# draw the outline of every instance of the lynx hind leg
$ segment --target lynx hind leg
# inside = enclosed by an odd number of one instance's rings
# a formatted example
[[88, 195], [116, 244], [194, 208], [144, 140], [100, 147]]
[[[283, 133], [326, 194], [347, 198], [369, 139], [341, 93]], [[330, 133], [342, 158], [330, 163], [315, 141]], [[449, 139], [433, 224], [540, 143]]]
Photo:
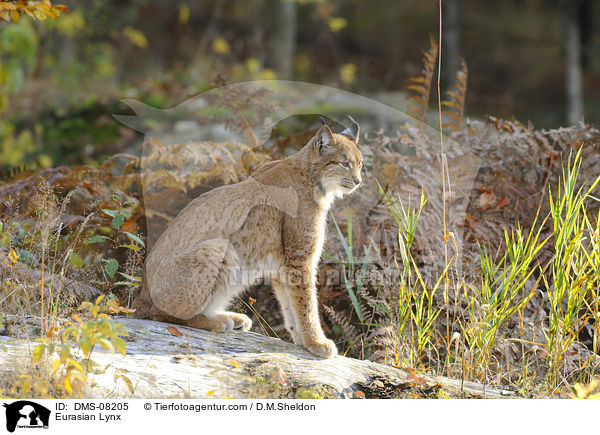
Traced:
[[[196, 323], [204, 325], [206, 329], [216, 330], [229, 329], [230, 322], [223, 316], [217, 316], [217, 312], [226, 306], [235, 291], [236, 272], [239, 267], [239, 257], [226, 239], [211, 239], [194, 246], [194, 250], [174, 252], [172, 257], [159, 259], [151, 264], [154, 270], [148, 273], [150, 295], [154, 306], [168, 315], [181, 320], [187, 324]], [[191, 319], [204, 313], [211, 322], [192, 322]]]

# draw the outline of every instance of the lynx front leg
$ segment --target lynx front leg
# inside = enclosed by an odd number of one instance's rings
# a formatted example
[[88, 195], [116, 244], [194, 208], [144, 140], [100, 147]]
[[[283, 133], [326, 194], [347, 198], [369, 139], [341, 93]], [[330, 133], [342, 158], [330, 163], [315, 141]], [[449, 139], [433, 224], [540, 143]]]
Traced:
[[289, 293], [284, 284], [280, 281], [279, 277], [272, 279], [272, 285], [278, 300], [280, 304], [283, 315], [286, 328], [290, 334], [294, 343], [300, 345], [304, 345], [303, 338], [298, 325], [298, 321], [292, 308], [290, 297]]
[[304, 345], [308, 350], [314, 354], [327, 358], [337, 355], [337, 349], [334, 342], [326, 338], [322, 330], [318, 313], [318, 304], [316, 290], [313, 279], [309, 271], [304, 268], [293, 268], [288, 270], [285, 287], [295, 319]]

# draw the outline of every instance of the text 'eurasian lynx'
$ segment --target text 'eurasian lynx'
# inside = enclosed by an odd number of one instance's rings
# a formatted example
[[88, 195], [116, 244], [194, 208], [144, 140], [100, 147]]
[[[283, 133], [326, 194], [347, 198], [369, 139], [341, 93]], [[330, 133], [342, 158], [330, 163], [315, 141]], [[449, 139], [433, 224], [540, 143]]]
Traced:
[[272, 285], [283, 312], [285, 324], [295, 343], [302, 345], [316, 355], [330, 357], [337, 353], [334, 342], [325, 337], [319, 320], [316, 287], [316, 276], [325, 236], [327, 213], [334, 199], [355, 190], [361, 182], [362, 156], [356, 145], [360, 127], [353, 120], [353, 125], [340, 134], [335, 134], [324, 124], [316, 134], [299, 152], [284, 159], [264, 164], [246, 181], [213, 189], [195, 199], [182, 210], [156, 242], [146, 260], [145, 281], [140, 295], [135, 302], [136, 315], [216, 331], [251, 328], [251, 321], [246, 315], [225, 311], [233, 296], [253, 284], [258, 277]]

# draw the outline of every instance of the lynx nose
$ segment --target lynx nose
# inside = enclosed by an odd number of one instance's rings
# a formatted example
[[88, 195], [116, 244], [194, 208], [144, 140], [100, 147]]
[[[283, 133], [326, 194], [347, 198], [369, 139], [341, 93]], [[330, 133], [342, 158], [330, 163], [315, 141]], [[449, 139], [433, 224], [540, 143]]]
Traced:
[[362, 181], [362, 179], [360, 175], [356, 176], [353, 176], [352, 179], [356, 185], [359, 185]]

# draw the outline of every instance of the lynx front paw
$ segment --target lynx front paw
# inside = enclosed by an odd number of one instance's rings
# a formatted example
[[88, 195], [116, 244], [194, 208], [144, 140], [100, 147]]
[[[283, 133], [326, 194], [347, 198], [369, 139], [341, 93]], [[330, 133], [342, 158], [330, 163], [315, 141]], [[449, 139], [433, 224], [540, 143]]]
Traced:
[[310, 352], [318, 356], [325, 358], [330, 358], [337, 355], [337, 349], [334, 342], [328, 339], [323, 339], [325, 340], [312, 343], [305, 346]]

